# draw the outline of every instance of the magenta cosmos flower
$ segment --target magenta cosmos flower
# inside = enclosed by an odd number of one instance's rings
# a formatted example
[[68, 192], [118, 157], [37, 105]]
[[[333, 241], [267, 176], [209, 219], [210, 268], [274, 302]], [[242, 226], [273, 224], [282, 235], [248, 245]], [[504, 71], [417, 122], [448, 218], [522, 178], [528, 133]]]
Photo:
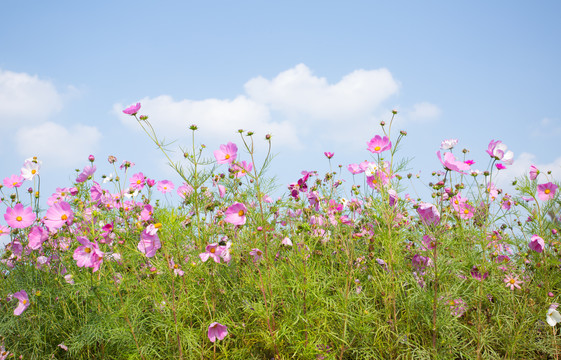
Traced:
[[133, 175], [130, 180], [130, 187], [133, 189], [138, 190], [142, 190], [145, 185], [146, 181], [146, 178], [142, 172], [140, 172]]
[[537, 187], [538, 197], [540, 200], [545, 201], [553, 199], [558, 186], [550, 182], [543, 184], [539, 184]]
[[543, 239], [539, 236], [534, 234], [531, 238], [529, 245], [529, 247], [530, 249], [539, 253], [543, 252], [543, 251], [545, 247], [545, 243]]
[[27, 308], [30, 304], [29, 299], [27, 293], [23, 290], [20, 291], [13, 294], [13, 297], [19, 300], [18, 306], [14, 309], [14, 315], [18, 316], [22, 314]]
[[217, 340], [221, 340], [228, 334], [227, 327], [217, 322], [214, 322], [209, 326], [208, 331], [208, 337], [211, 342], [215, 342]]
[[85, 166], [83, 170], [78, 176], [76, 179], [76, 182], [81, 183], [86, 181], [90, 178], [92, 177], [96, 170], [96, 166], [95, 165], [93, 166]]
[[383, 139], [380, 135], [376, 135], [375, 137], [370, 140], [367, 144], [367, 148], [370, 152], [375, 153], [380, 153], [384, 151], [392, 149], [391, 148], [391, 142], [390, 142], [388, 137], [384, 135]]
[[157, 250], [161, 248], [161, 242], [157, 234], [158, 228], [154, 224], [150, 224], [141, 234], [140, 241], [137, 247], [140, 252], [144, 253], [146, 257], [151, 257], [155, 256]]
[[259, 249], [257, 248], [255, 248], [251, 250], [249, 254], [254, 257], [253, 258], [254, 263], [256, 263], [259, 261], [260, 261], [263, 256], [263, 252]]
[[536, 179], [540, 172], [535, 165], [531, 165], [529, 171], [529, 176], [531, 181], [536, 180]]
[[59, 201], [51, 206], [47, 211], [46, 217], [44, 221], [45, 225], [51, 230], [55, 230], [60, 228], [64, 226], [65, 224], [70, 225], [72, 224], [74, 217], [70, 204], [64, 201]]
[[420, 203], [416, 210], [423, 223], [428, 226], [433, 225], [437, 225], [440, 220], [440, 215], [438, 210], [434, 204], [426, 203], [422, 202], [424, 203]]
[[103, 252], [101, 252], [97, 243], [98, 242], [90, 242], [87, 238], [79, 235], [76, 239], [82, 246], [77, 247], [73, 254], [73, 259], [76, 260], [78, 267], [88, 267], [93, 269], [93, 272], [96, 272], [100, 267], [103, 261]]
[[17, 203], [12, 210], [12, 208], [7, 208], [4, 217], [5, 220], [10, 227], [20, 229], [25, 228], [33, 224], [33, 222], [37, 219], [31, 207], [25, 208], [21, 203]]
[[454, 155], [450, 152], [445, 152], [442, 158], [440, 151], [437, 151], [438, 158], [445, 168], [445, 169], [458, 172], [464, 174], [468, 174], [465, 172], [470, 170], [470, 166], [464, 162], [455, 159]]
[[226, 210], [225, 215], [225, 221], [232, 224], [237, 225], [244, 225], [246, 222], [246, 215], [247, 209], [245, 205], [241, 203], [235, 203]]
[[334, 155], [334, 153], [330, 152], [324, 152], [324, 155], [329, 159], [331, 159]]
[[214, 150], [214, 155], [218, 164], [230, 163], [231, 164], [236, 160], [238, 147], [237, 149], [237, 147], [234, 143], [230, 142], [226, 145], [220, 145], [220, 146], [219, 150]]
[[130, 106], [123, 110], [123, 113], [133, 116], [137, 114], [141, 107], [141, 105], [140, 103], [136, 103], [136, 104]]

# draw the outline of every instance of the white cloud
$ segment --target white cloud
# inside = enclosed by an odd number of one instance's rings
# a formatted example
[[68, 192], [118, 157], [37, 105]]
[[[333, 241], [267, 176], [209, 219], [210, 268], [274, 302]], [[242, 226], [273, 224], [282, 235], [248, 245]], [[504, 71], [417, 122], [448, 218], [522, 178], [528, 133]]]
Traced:
[[25, 73], [18, 73], [0, 70], [0, 125], [4, 128], [13, 128], [21, 126], [23, 124], [36, 124], [46, 119], [51, 115], [61, 110], [62, 106], [62, 97], [51, 82], [43, 80]]
[[78, 124], [67, 128], [52, 122], [47, 122], [38, 126], [32, 127], [22, 127], [17, 131], [15, 139], [17, 151], [24, 158], [35, 156], [42, 160], [49, 161], [53, 165], [61, 168], [83, 164], [85, 160], [90, 153], [95, 153], [98, 143], [101, 138], [101, 133], [97, 128]]
[[[288, 146], [294, 149], [304, 149], [303, 144], [333, 142], [356, 146], [356, 134], [373, 131], [381, 118], [380, 114], [390, 114], [389, 110], [381, 108], [381, 104], [398, 91], [399, 85], [387, 69], [369, 70], [358, 70], [346, 75], [337, 83], [329, 84], [327, 80], [313, 75], [310, 69], [302, 63], [279, 74], [271, 80], [260, 77], [250, 79], [245, 85], [246, 94], [239, 95], [233, 99], [175, 100], [167, 95], [141, 99], [142, 107], [140, 114], [149, 114], [151, 122], [159, 135], [174, 140], [188, 133], [189, 124], [197, 124], [201, 131], [196, 135], [206, 139], [211, 139], [223, 142], [234, 140], [238, 129], [251, 130], [259, 136], [272, 132], [275, 146]], [[121, 113], [127, 105], [116, 104], [113, 109], [119, 115], [123, 122], [135, 128], [141, 129], [134, 118]]]
[[433, 104], [426, 102], [421, 102], [414, 105], [412, 110], [405, 112], [405, 117], [410, 120], [416, 122], [423, 122], [430, 121], [439, 117], [441, 113], [441, 111], [439, 107]]
[[367, 116], [379, 107], [381, 103], [397, 92], [400, 87], [387, 69], [369, 70], [357, 70], [345, 76], [337, 84], [329, 84], [326, 79], [314, 76], [309, 68], [302, 63], [293, 68], [282, 72], [271, 80], [260, 77], [249, 80], [245, 85], [245, 89], [250, 98], [259, 103], [269, 105], [271, 109], [279, 111], [289, 116], [303, 115], [307, 121], [320, 120], [330, 120], [355, 119]]

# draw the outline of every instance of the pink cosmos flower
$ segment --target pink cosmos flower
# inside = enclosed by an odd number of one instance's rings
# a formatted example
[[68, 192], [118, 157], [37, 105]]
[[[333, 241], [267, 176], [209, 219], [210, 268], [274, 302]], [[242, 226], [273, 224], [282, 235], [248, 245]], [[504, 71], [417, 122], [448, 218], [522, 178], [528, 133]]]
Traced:
[[81, 183], [86, 181], [94, 174], [96, 170], [96, 166], [95, 165], [91, 166], [87, 165], [89, 166], [85, 166], [82, 172], [80, 173], [76, 179], [76, 182]]
[[15, 175], [15, 174], [8, 177], [3, 180], [4, 187], [5, 186], [8, 188], [19, 188], [22, 184], [24, 180], [24, 177], [20, 175]]
[[514, 155], [512, 151], [507, 151], [507, 146], [503, 144], [500, 140], [494, 141], [492, 139], [488, 146], [487, 152], [491, 157], [503, 162], [508, 165], [512, 165], [513, 161], [513, 155]]
[[133, 175], [130, 180], [130, 187], [133, 189], [138, 190], [142, 190], [145, 185], [145, 179], [146, 179], [143, 173], [141, 172], [140, 172]]
[[460, 212], [460, 210], [463, 205], [463, 204], [467, 202], [467, 199], [462, 197], [460, 193], [457, 194], [451, 198], [450, 202], [453, 208], [456, 212]]
[[237, 147], [234, 143], [230, 142], [226, 145], [220, 145], [220, 146], [219, 150], [214, 150], [214, 155], [218, 164], [222, 164], [227, 163], [231, 164], [236, 161], [238, 147], [237, 149]]
[[174, 262], [174, 261], [172, 256], [169, 260], [169, 268], [173, 270], [175, 275], [178, 276], [182, 276], [184, 275], [184, 271], [179, 267], [179, 265]]
[[225, 196], [226, 190], [225, 186], [223, 185], [218, 185], [218, 189], [220, 198], [223, 198]]
[[198, 254], [202, 262], [206, 262], [209, 258], [209, 257], [213, 259], [216, 263], [220, 263], [221, 255], [223, 250], [221, 246], [217, 243], [213, 243], [206, 246], [206, 252]]
[[253, 258], [254, 263], [257, 263], [263, 257], [263, 253], [260, 249], [256, 248], [255, 248], [251, 250], [249, 254], [254, 257]]
[[35, 226], [29, 233], [28, 238], [28, 247], [34, 250], [40, 249], [42, 247], [42, 243], [46, 241], [48, 238], [48, 232], [43, 228], [39, 226]]
[[506, 287], [510, 287], [511, 290], [514, 290], [516, 286], [516, 288], [521, 289], [521, 288], [522, 287], [518, 286], [524, 282], [518, 279], [518, 276], [513, 276], [512, 274], [508, 274], [504, 277], [506, 278], [503, 280], [506, 286]]
[[10, 229], [6, 226], [2, 225], [0, 225], [0, 236], [7, 235], [10, 233]]
[[232, 163], [230, 170], [235, 176], [236, 178], [240, 178], [244, 176], [249, 172], [251, 172], [253, 165], [252, 163], [246, 163], [246, 161], [243, 161], [239, 163]]
[[293, 244], [290, 238], [286, 237], [281, 241], [281, 243], [282, 245], [291, 247], [292, 245], [293, 247]]
[[221, 340], [228, 334], [227, 327], [217, 322], [214, 322], [209, 326], [208, 331], [208, 337], [210, 341], [214, 343], [217, 340]]
[[20, 229], [25, 228], [33, 224], [36, 219], [36, 217], [31, 207], [25, 208], [25, 210], [21, 203], [17, 203], [13, 209], [8, 207], [4, 216], [5, 220], [10, 227]]
[[234, 225], [244, 225], [246, 222], [246, 215], [247, 209], [245, 205], [241, 203], [234, 203], [226, 210], [225, 215], [224, 221], [225, 221]]
[[158, 229], [154, 224], [150, 224], [141, 234], [139, 244], [138, 242], [137, 248], [139, 251], [145, 254], [145, 256], [150, 258], [155, 256], [157, 250], [161, 248], [161, 242], [157, 234]]
[[420, 203], [416, 210], [423, 223], [428, 226], [433, 225], [437, 225], [440, 220], [440, 215], [438, 210], [434, 204], [428, 203], [422, 202], [424, 203]]
[[334, 153], [330, 152], [324, 152], [324, 155], [329, 159], [331, 159], [334, 155]]
[[384, 135], [383, 139], [380, 135], [376, 135], [375, 137], [370, 140], [367, 144], [367, 150], [368, 150], [373, 153], [381, 153], [387, 150], [391, 150], [391, 142], [390, 142], [388, 137]]
[[140, 103], [136, 103], [136, 104], [130, 106], [123, 110], [123, 113], [133, 116], [137, 114], [141, 107], [141, 105]]
[[539, 253], [543, 252], [545, 245], [544, 239], [539, 236], [534, 234], [531, 238], [529, 245], [529, 247], [530, 249]]
[[458, 212], [460, 217], [461, 218], [465, 220], [472, 218], [474, 216], [475, 208], [471, 205], [466, 202], [464, 202], [460, 208]]
[[175, 187], [173, 183], [171, 181], [167, 180], [161, 180], [163, 181], [159, 181], [157, 186], [157, 190], [165, 194], [166, 193], [171, 192]]
[[437, 151], [437, 155], [440, 161], [447, 170], [455, 171], [467, 175], [466, 171], [470, 171], [470, 166], [464, 162], [455, 159], [454, 155], [450, 152], [445, 152], [442, 158], [440, 151]]
[[28, 180], [32, 180], [35, 176], [39, 174], [39, 170], [42, 162], [37, 160], [36, 156], [35, 158], [30, 158], [26, 159], [23, 166], [21, 170], [21, 175], [24, 179]]
[[27, 291], [22, 290], [13, 294], [13, 297], [19, 300], [18, 305], [14, 310], [14, 315], [18, 316], [20, 315], [28, 308], [30, 304], [28, 296], [26, 292]]
[[506, 194], [505, 195], [501, 201], [501, 207], [502, 209], [507, 211], [510, 210], [510, 209], [513, 204], [510, 195]]
[[361, 168], [358, 164], [349, 164], [347, 167], [348, 170], [354, 175], [364, 172], [365, 170]]
[[87, 238], [79, 235], [76, 239], [82, 246], [77, 247], [73, 254], [73, 259], [76, 260], [78, 267], [88, 267], [93, 269], [93, 272], [96, 272], [100, 267], [103, 261], [103, 257], [104, 253], [100, 251], [99, 247], [96, 241], [90, 242]]
[[539, 184], [537, 187], [537, 194], [539, 199], [543, 201], [545, 201], [553, 199], [558, 186], [550, 182], [543, 184]]
[[56, 203], [47, 210], [46, 217], [44, 221], [45, 225], [49, 228], [50, 231], [58, 229], [64, 226], [65, 224], [70, 225], [72, 224], [74, 217], [70, 204], [64, 201], [61, 201]]
[[503, 170], [507, 168], [502, 164], [500, 163], [496, 163], [495, 166], [498, 170]]
[[529, 175], [531, 181], [536, 180], [536, 179], [540, 172], [534, 165], [532, 165], [530, 166]]
[[180, 197], [184, 199], [192, 194], [194, 191], [193, 187], [191, 185], [184, 183], [184, 184], [178, 187], [177, 189], [177, 193]]

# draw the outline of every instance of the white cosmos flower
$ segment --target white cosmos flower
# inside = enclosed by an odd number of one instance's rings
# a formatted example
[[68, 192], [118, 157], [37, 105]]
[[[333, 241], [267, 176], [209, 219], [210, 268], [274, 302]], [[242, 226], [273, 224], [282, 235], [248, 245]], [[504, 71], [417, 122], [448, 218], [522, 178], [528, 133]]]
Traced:
[[550, 326], [555, 327], [557, 323], [561, 322], [561, 315], [556, 309], [557, 306], [554, 306], [554, 304], [551, 305], [547, 312], [546, 319], [547, 322]]

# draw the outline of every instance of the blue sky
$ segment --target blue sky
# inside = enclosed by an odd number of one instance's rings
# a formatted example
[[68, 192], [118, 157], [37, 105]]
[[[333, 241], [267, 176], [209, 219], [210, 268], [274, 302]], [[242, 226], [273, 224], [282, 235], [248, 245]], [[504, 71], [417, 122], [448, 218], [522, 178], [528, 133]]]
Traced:
[[484, 1], [290, 1], [276, 2], [254, 1], [103, 1], [92, 3], [69, 1], [25, 3], [12, 1], [2, 3], [2, 12], [7, 15], [0, 24], [0, 123], [2, 127], [0, 149], [0, 179], [18, 172], [25, 158], [36, 156], [44, 162], [41, 171], [42, 192], [48, 197], [56, 187], [70, 186], [75, 177], [74, 170], [85, 167], [89, 153], [97, 156], [99, 174], [112, 172], [105, 159], [110, 155], [137, 163], [133, 169], [158, 180], [167, 179], [180, 183], [139, 126], [120, 113], [123, 108], [140, 100], [159, 134], [184, 146], [190, 146], [189, 124], [198, 124], [197, 142], [207, 145], [208, 155], [221, 144], [231, 141], [241, 145], [236, 129], [255, 130], [258, 155], [263, 157], [265, 133], [273, 134], [273, 152], [277, 154], [269, 175], [277, 175], [281, 190], [298, 178], [302, 170], [328, 171], [329, 165], [322, 152], [334, 151], [333, 165], [347, 165], [369, 159], [366, 142], [381, 131], [377, 123], [390, 118], [392, 108], [399, 111], [393, 129], [408, 131], [399, 155], [412, 158], [411, 171], [426, 176], [441, 167], [435, 154], [443, 139], [459, 138], [459, 149], [468, 148], [478, 170], [488, 166], [487, 145], [491, 139], [501, 139], [515, 154], [515, 163], [501, 175], [505, 185], [511, 177], [525, 172], [531, 163], [543, 170], [553, 170], [557, 179], [561, 179], [561, 153], [557, 144], [561, 131], [561, 46], [560, 1]]

